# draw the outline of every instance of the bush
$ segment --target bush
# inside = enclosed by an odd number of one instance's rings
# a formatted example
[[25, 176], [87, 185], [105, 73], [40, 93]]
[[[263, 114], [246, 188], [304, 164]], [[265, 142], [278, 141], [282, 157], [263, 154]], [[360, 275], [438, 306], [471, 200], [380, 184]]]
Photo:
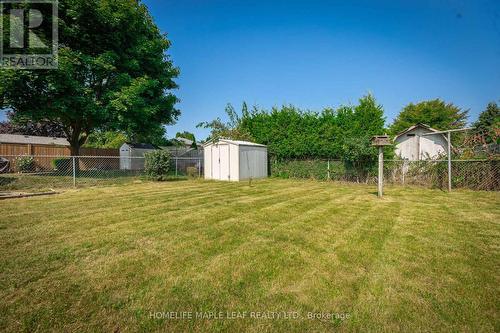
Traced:
[[170, 169], [170, 155], [168, 151], [160, 150], [154, 150], [156, 151], [149, 152], [145, 154], [145, 172], [148, 177], [154, 180], [160, 181], [165, 180]]
[[[271, 174], [276, 177], [283, 178], [301, 178], [321, 180], [326, 180], [328, 173], [328, 162], [325, 160], [276, 160], [271, 163]], [[332, 163], [330, 170], [333, 171], [332, 168], [333, 164]]]
[[24, 173], [32, 172], [34, 171], [35, 163], [34, 158], [31, 156], [21, 156], [23, 157], [18, 157], [16, 160], [16, 165], [19, 172]]
[[52, 165], [55, 170], [62, 172], [67, 172], [72, 169], [72, 163], [71, 159], [67, 158], [57, 158], [59, 159], [55, 159], [52, 161]]
[[365, 167], [365, 174], [360, 174], [360, 170], [364, 165], [353, 166], [349, 163], [345, 161], [333, 160], [311, 159], [308, 160], [275, 160], [271, 161], [271, 175], [280, 178], [300, 178], [320, 180], [352, 181], [359, 182], [369, 182], [376, 173], [377, 169]]
[[188, 177], [191, 178], [197, 178], [199, 174], [198, 171], [199, 170], [195, 167], [187, 167], [186, 172]]

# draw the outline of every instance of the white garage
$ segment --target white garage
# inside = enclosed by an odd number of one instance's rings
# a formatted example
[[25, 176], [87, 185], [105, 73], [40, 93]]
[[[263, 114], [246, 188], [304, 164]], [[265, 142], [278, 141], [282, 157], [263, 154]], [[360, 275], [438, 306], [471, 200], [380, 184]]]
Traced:
[[238, 181], [252, 179], [266, 178], [268, 175], [268, 160], [267, 147], [264, 145], [243, 141], [237, 141], [225, 139], [221, 139], [204, 144], [204, 169], [205, 179], [209, 179], [229, 181]]

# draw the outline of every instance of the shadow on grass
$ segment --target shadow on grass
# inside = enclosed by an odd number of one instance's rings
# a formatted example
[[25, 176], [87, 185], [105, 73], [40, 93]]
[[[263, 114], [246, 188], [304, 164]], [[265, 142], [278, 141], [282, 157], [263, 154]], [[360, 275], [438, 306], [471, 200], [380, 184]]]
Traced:
[[0, 177], [0, 186], [6, 186], [10, 184], [15, 182], [16, 180], [15, 178], [11, 177]]
[[190, 179], [187, 177], [169, 177], [164, 181], [170, 182], [187, 181]]

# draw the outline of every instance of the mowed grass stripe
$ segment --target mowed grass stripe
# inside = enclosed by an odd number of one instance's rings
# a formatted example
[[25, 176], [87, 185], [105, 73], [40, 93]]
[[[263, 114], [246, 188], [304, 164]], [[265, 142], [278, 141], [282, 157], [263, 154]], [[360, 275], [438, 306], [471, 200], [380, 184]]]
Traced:
[[[286, 272], [285, 276], [289, 279], [290, 276], [299, 277], [304, 277], [304, 274], [307, 274], [308, 265], [300, 267], [299, 266], [300, 270], [295, 270], [293, 266], [288, 263], [285, 267], [276, 274], [278, 279], [283, 280], [281, 277]], [[255, 244], [254, 240], [250, 240], [243, 244], [234, 251], [234, 249], [226, 254], [228, 259], [235, 256], [243, 255], [247, 252], [255, 253], [255, 257], [259, 255], [259, 252], [252, 251], [252, 247], [255, 248], [254, 244]], [[287, 252], [293, 253], [295, 245], [294, 240], [286, 241], [282, 240], [278, 241], [278, 245], [282, 244], [286, 246], [283, 250]], [[215, 264], [208, 266], [208, 269], [211, 275], [216, 273], [218, 269], [216, 268], [225, 260], [221, 260], [220, 255], [218, 255], [215, 259], [214, 257]], [[220, 284], [229, 284], [230, 282], [217, 277]], [[263, 298], [268, 300], [273, 297], [276, 293], [274, 292], [269, 295]], [[300, 215], [293, 219], [298, 221], [303, 219], [304, 215]], [[332, 330], [333, 325], [326, 323], [322, 324]], [[323, 291], [322, 296], [326, 298], [325, 296], [329, 296], [329, 293], [325, 293], [326, 289], [322, 289]], [[260, 265], [257, 263], [251, 262], [252, 267], [257, 267]], [[266, 250], [273, 250], [272, 243], [268, 243], [267, 246], [272, 246]], [[295, 293], [301, 294], [301, 290], [294, 290], [294, 294]], [[317, 197], [310, 197], [312, 202], [316, 202], [314, 199]], [[218, 304], [214, 304], [220, 307], [225, 303], [220, 303]], [[290, 310], [286, 306], [282, 310]], [[309, 212], [317, 210], [314, 207]], [[201, 276], [202, 272], [199, 272], [197, 276]], [[300, 259], [294, 256], [295, 260]], [[304, 260], [300, 262], [304, 265]], [[210, 269], [213, 265], [214, 269]], [[310, 311], [313, 308], [309, 308]], [[276, 244], [276, 241], [273, 243]], [[271, 264], [275, 264], [274, 262]], [[190, 278], [188, 275], [188, 279]]]
[[[45, 209], [65, 207], [65, 204], [70, 203], [74, 207], [83, 208], [87, 205], [93, 205], [99, 207], [104, 207], [107, 202], [100, 199], [104, 198], [108, 198], [112, 197], [113, 201], [117, 203], [130, 200], [135, 200], [139, 197], [144, 198], [174, 194], [172, 195], [177, 196], [186, 195], [185, 191], [194, 190], [194, 192], [202, 193], [210, 188], [206, 182], [206, 187], [199, 186], [205, 183], [195, 184], [191, 183], [185, 187], [180, 188], [177, 186], [173, 187], [168, 183], [148, 183], [144, 184], [130, 184], [119, 186], [108, 187], [103, 189], [99, 188], [94, 189], [74, 190], [70, 190], [62, 195], [56, 201], [41, 197], [30, 198], [17, 202], [18, 205], [30, 205], [33, 209], [30, 213], [38, 212], [35, 208], [39, 208], [41, 212]], [[19, 212], [25, 214], [20, 210], [10, 210], [11, 214], [7, 216], [15, 216], [13, 213]], [[36, 205], [39, 203], [43, 205]], [[185, 184], [188, 182], [182, 182]]]
[[[51, 224], [57, 226], [59, 221], [69, 221], [85, 228], [90, 223], [79, 223], [83, 220], [93, 221], [98, 220], [102, 214], [106, 214], [112, 211], [112, 214], [107, 215], [107, 220], [100, 220], [101, 223], [109, 224], [110, 220], [109, 218], [116, 215], [127, 214], [134, 211], [135, 214], [150, 213], [159, 209], [167, 210], [175, 208], [177, 213], [182, 213], [182, 211], [190, 211], [201, 208], [213, 206], [211, 199], [219, 196], [229, 198], [232, 202], [240, 197], [246, 197], [249, 193], [242, 192], [234, 188], [230, 190], [237, 192], [236, 194], [231, 192], [222, 192], [215, 195], [208, 193], [197, 200], [192, 200], [189, 195], [178, 194], [185, 200], [177, 200], [169, 198], [166, 202], [164, 198], [160, 196], [154, 201], [149, 200], [147, 203], [136, 204], [138, 200], [135, 197], [128, 200], [132, 205], [128, 206], [122, 203], [114, 205], [108, 205], [108, 208], [97, 209], [91, 206], [89, 210], [90, 214], [80, 214], [78, 218], [74, 218], [77, 212], [73, 211], [69, 213], [44, 216], [39, 227], [44, 228], [47, 226], [42, 221], [51, 221]], [[288, 190], [270, 192], [268, 195], [266, 191], [254, 196], [254, 201], [261, 200], [265, 201], [269, 198], [278, 194], [285, 193], [290, 194], [290, 190]], [[31, 228], [36, 227], [38, 224], [31, 221], [26, 223]], [[303, 191], [303, 189], [297, 189], [297, 191]], [[64, 223], [60, 226], [64, 228]]]
[[[492, 331], [497, 322], [499, 242], [498, 195], [484, 192], [458, 192], [450, 194], [414, 188], [387, 188], [386, 199], [378, 200], [373, 187], [307, 181], [265, 180], [250, 187], [245, 183], [188, 182], [140, 184], [81, 190], [50, 198], [50, 212], [43, 214], [44, 200], [23, 200], [23, 222], [15, 215], [0, 223], [0, 298], [0, 330], [9, 331], [201, 331], [246, 332], [412, 331]], [[351, 317], [348, 321], [328, 320], [151, 320], [147, 314], [156, 311], [187, 311], [206, 310], [350, 312]], [[92, 199], [97, 193], [106, 204], [93, 199], [88, 206], [89, 214], [82, 210], [75, 216], [71, 210], [77, 208], [76, 203]], [[6, 206], [15, 207], [13, 201]]]
[[[106, 205], [105, 208], [98, 208], [90, 204], [88, 208], [89, 215], [81, 214], [79, 209], [75, 209], [71, 207], [64, 207], [64, 211], [69, 211], [69, 213], [46, 214], [39, 216], [43, 218], [40, 222], [49, 221], [56, 225], [62, 220], [68, 220], [84, 227], [89, 223], [80, 224], [81, 220], [94, 219], [102, 214], [106, 214], [111, 211], [115, 214], [119, 214], [130, 211], [137, 211], [141, 213], [144, 211], [158, 209], [166, 209], [189, 210], [201, 208], [211, 204], [211, 198], [228, 196], [234, 199], [243, 196], [248, 196], [248, 193], [240, 193], [239, 189], [229, 188], [232, 192], [220, 192], [215, 194], [207, 193], [199, 197], [199, 201], [191, 199], [189, 194], [181, 193], [177, 195], [184, 200], [176, 200], [178, 197], [173, 197], [164, 198], [160, 194], [154, 201], [149, 200], [145, 203], [139, 202], [138, 198], [132, 197], [128, 198], [126, 202], [120, 202], [114, 205]], [[16, 227], [25, 225], [28, 229], [36, 227], [46, 228], [45, 224], [38, 224], [36, 220], [27, 219], [22, 223], [16, 223]], [[273, 191], [271, 193], [266, 195], [273, 195]], [[102, 223], [108, 223], [103, 220]], [[157, 206], [153, 205], [158, 202]], [[127, 201], [130, 205], [126, 205]], [[64, 224], [60, 225], [64, 228]], [[113, 200], [109, 198], [106, 200]], [[257, 199], [259, 196], [255, 196]], [[101, 205], [96, 206], [101, 207]], [[22, 230], [17, 231], [22, 232]]]
[[[182, 276], [190, 276], [199, 284], [209, 283], [216, 288], [222, 288], [223, 285], [230, 288], [231, 282], [226, 279], [226, 269], [233, 267], [230, 263], [231, 258], [237, 258], [241, 257], [245, 258], [246, 252], [255, 253], [255, 248], [258, 244], [253, 239], [247, 237], [252, 235], [251, 229], [246, 224], [244, 229], [239, 229], [235, 232], [243, 239], [235, 246], [227, 246], [227, 244], [220, 244], [223, 252], [209, 250], [212, 256], [212, 260], [208, 263], [201, 262], [196, 266], [203, 269], [197, 269], [196, 267], [188, 265], [193, 274], [189, 274], [189, 270], [183, 272]], [[223, 230], [227, 227], [228, 229], [232, 223], [242, 222], [246, 223], [252, 217], [246, 214], [245, 219], [238, 221], [232, 221], [232, 219], [221, 221], [223, 228], [219, 231], [224, 232], [226, 231], [230, 233], [230, 230]], [[316, 196], [312, 196], [309, 200], [301, 200], [304, 202], [310, 201], [307, 207], [308, 211], [314, 211], [320, 203], [315, 200]], [[218, 308], [223, 308], [226, 303], [223, 299], [211, 303], [211, 306], [217, 305]], [[181, 281], [176, 280], [176, 285], [183, 285], [190, 282], [181, 280]], [[259, 265], [250, 260], [253, 258], [249, 258], [249, 263], [253, 268]], [[298, 221], [304, 217], [301, 213], [297, 215], [293, 214]], [[210, 278], [209, 282], [202, 278], [208, 274]], [[325, 201], [329, 199], [324, 197], [323, 193], [319, 193]], [[254, 281], [252, 285], [258, 289], [258, 285]], [[199, 247], [204, 248], [206, 243], [202, 243]], [[286, 223], [287, 219], [277, 221]], [[265, 221], [266, 225], [270, 222], [267, 218]], [[240, 236], [246, 230], [251, 231]], [[197, 263], [199, 258], [193, 260]], [[263, 277], [265, 280], [266, 276], [264, 273]], [[182, 258], [183, 263], [186, 258]], [[260, 255], [256, 252], [255, 256]], [[290, 265], [287, 269], [291, 269]], [[178, 302], [182, 302], [181, 298]]]
[[[303, 201], [301, 194], [312, 191], [310, 189], [296, 188], [287, 192], [287, 194], [281, 194], [270, 197], [265, 196], [252, 204], [237, 206], [232, 206], [215, 204], [209, 205], [203, 209], [198, 209], [192, 212], [188, 215], [177, 216], [177, 218], [167, 219], [173, 216], [175, 212], [165, 212], [148, 217], [143, 220], [145, 228], [141, 230], [141, 235], [148, 232], [153, 233], [158, 229], [166, 231], [175, 229], [178, 242], [184, 242], [183, 235], [187, 238], [207, 227], [207, 220], [209, 227], [213, 228], [222, 223], [237, 216], [239, 220], [243, 220], [248, 216], [253, 216], [260, 210], [286, 202], [290, 209], [296, 209]], [[133, 226], [134, 222], [119, 223], [119, 225], [124, 227], [129, 226]], [[299, 198], [290, 199], [290, 194], [297, 194]]]
[[[66, 239], [81, 239], [88, 233], [96, 230], [92, 238], [88, 239], [84, 242], [84, 250], [94, 249], [95, 250], [93, 246], [89, 248], [89, 242], [92, 243], [92, 239], [100, 239], [103, 233], [107, 235], [106, 239], [102, 240], [100, 244], [96, 244], [108, 249], [112, 249], [116, 243], [122, 243], [124, 238], [119, 238], [113, 241], [112, 235], [114, 232], [123, 234], [127, 227], [135, 227], [138, 221], [134, 220], [135, 215], [140, 216], [142, 212], [126, 213], [126, 219], [124, 219], [123, 212], [119, 211], [110, 215], [104, 220], [97, 216], [84, 217], [90, 220], [84, 224], [80, 224], [79, 221], [70, 221], [75, 227], [70, 231], [65, 229], [65, 224], [54, 223], [60, 233], [56, 234], [49, 232], [46, 225], [40, 225], [40, 231], [44, 231], [42, 240], [46, 243], [47, 253], [37, 254], [32, 257], [30, 261], [25, 264], [28, 269], [34, 261], [38, 260], [39, 256], [46, 256], [51, 254], [51, 249], [57, 249], [59, 245], [58, 242], [62, 242]], [[176, 223], [181, 226], [184, 224], [188, 230], [192, 231], [195, 226], [196, 214], [187, 215], [187, 218], [182, 218], [177, 221], [171, 220], [164, 220], [169, 216], [175, 216], [178, 212], [167, 211], [160, 214], [156, 214], [152, 216], [143, 217], [142, 222], [142, 227], [139, 234], [144, 234], [151, 228], [156, 228], [150, 222], [161, 220], [159, 228], [165, 230], [173, 227], [171, 223]], [[199, 210], [205, 215], [197, 220], [202, 222], [202, 225], [196, 227], [203, 227], [203, 220], [210, 219], [216, 221], [216, 217], [227, 216], [238, 213], [230, 209], [216, 205], [207, 205], [208, 207], [203, 210]], [[267, 207], [286, 200], [287, 196], [281, 195], [275, 196], [271, 200], [266, 197], [261, 200]], [[36, 251], [36, 247], [44, 245], [31, 242], [29, 244], [29, 248], [23, 248], [24, 251], [32, 249]], [[12, 247], [13, 244], [5, 244], [10, 247], [10, 251], [15, 252], [22, 249]], [[299, 188], [294, 191], [301, 192], [309, 191], [309, 189]], [[138, 234], [135, 230], [130, 237], [134, 237]], [[17, 243], [23, 244], [21, 236], [21, 241], [17, 240]], [[289, 190], [288, 194], [295, 192]], [[303, 197], [299, 194], [299, 198]]]
[[[488, 295], [496, 291], [481, 287], [489, 279], [495, 276], [494, 270], [489, 269], [485, 275], [480, 265], [473, 268], [481, 257], [481, 253], [463, 246], [469, 242], [476, 243], [470, 238], [475, 236], [475, 226], [468, 221], [477, 217], [470, 215], [466, 220], [460, 219], [461, 211], [445, 209], [431, 213], [437, 217], [432, 220], [439, 222], [429, 229], [430, 210], [416, 218], [414, 213], [415, 207], [408, 205], [401, 208], [401, 214], [391, 236], [386, 243], [384, 255], [377, 259], [376, 267], [371, 274], [357, 303], [358, 315], [357, 320], [351, 322], [349, 326], [351, 330], [365, 330], [372, 325], [374, 317], [389, 321], [396, 315], [383, 310], [390, 304], [395, 304], [406, 310], [407, 316], [411, 317], [412, 326], [403, 326], [408, 330], [426, 330], [431, 320], [439, 330], [444, 330], [451, 325], [456, 325], [461, 322], [460, 330], [467, 330], [468, 325], [488, 327], [488, 322], [492, 323], [494, 317], [485, 313], [476, 312], [482, 305], [469, 302], [479, 293], [483, 294], [481, 298], [489, 303], [490, 309], [495, 307]], [[477, 274], [463, 275], [461, 267], [466, 261]], [[453, 205], [453, 200], [446, 198], [446, 205]], [[409, 310], [417, 307], [421, 310], [417, 313], [413, 313]], [[471, 206], [471, 200], [463, 206], [464, 210]], [[464, 226], [469, 226], [472, 230], [460, 230]], [[407, 280], [404, 286], [400, 284], [402, 279]], [[464, 232], [458, 239], [457, 231]], [[494, 326], [489, 326], [488, 330], [492, 330]], [[459, 289], [455, 289], [458, 285], [462, 285]], [[464, 297], [464, 293], [471, 293]]]
[[[94, 194], [94, 189], [90, 189], [91, 192], [85, 192], [85, 196], [79, 194], [80, 192], [72, 192], [64, 194], [61, 200], [47, 200], [47, 198], [31, 198], [18, 202], [20, 206], [25, 205], [29, 205], [31, 210], [30, 214], [43, 211], [46, 213], [51, 211], [50, 208], [64, 208], [69, 210], [76, 209], [84, 209], [88, 206], [94, 209], [109, 208], [109, 204], [106, 199], [111, 199], [117, 205], [122, 205], [122, 208], [132, 208], [143, 205], [136, 202], [151, 198], [155, 198], [162, 199], [168, 197], [168, 199], [173, 201], [182, 198], [190, 199], [194, 197], [208, 198], [207, 193], [216, 193], [217, 196], [221, 196], [233, 194], [225, 190], [231, 190], [231, 192], [239, 192], [241, 188], [233, 186], [222, 186], [212, 187], [213, 182], [201, 182], [197, 185], [179, 188], [162, 187], [151, 190], [146, 190], [146, 184], [143, 192], [129, 192], [128, 189], [135, 187], [131, 184], [120, 188], [120, 194], [116, 195], [105, 195], [112, 189], [106, 188], [107, 191], [101, 191], [97, 190]], [[6, 210], [11, 213], [5, 217], [22, 217], [22, 210], [16, 209], [10, 209], [7, 205]], [[266, 183], [259, 183], [257, 191], [262, 191], [266, 190]], [[278, 191], [280, 188], [274, 188], [270, 191]], [[75, 196], [83, 199], [75, 200]], [[70, 202], [72, 206], [64, 205]], [[12, 214], [12, 212], [21, 212], [17, 213]], [[95, 200], [96, 196], [99, 200]], [[129, 206], [125, 206], [128, 202]], [[193, 188], [197, 190], [192, 191]], [[224, 191], [219, 190], [224, 189]]]

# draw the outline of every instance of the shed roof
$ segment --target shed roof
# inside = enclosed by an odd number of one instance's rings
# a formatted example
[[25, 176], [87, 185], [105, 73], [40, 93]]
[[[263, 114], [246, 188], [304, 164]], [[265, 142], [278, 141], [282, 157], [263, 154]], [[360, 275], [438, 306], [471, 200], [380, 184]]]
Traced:
[[64, 138], [58, 138], [38, 136], [19, 135], [13, 134], [0, 134], [0, 143], [23, 144], [46, 145], [66, 146], [70, 146], [69, 142]]
[[193, 145], [194, 142], [191, 140], [181, 137], [176, 137], [178, 138], [173, 139], [185, 145], [189, 146]]
[[247, 146], [264, 147], [268, 147], [265, 145], [259, 144], [247, 141], [236, 140], [224, 139], [220, 139], [218, 140], [213, 140], [208, 142], [204, 144], [204, 148], [205, 147], [211, 144], [215, 144], [217, 142], [223, 142], [240, 146]]
[[417, 123], [419, 124], [414, 125], [403, 131], [397, 134], [394, 139], [395, 140], [401, 136], [417, 128], [423, 128], [428, 130], [431, 132], [439, 132], [439, 131], [433, 128], [428, 125], [421, 123]]

